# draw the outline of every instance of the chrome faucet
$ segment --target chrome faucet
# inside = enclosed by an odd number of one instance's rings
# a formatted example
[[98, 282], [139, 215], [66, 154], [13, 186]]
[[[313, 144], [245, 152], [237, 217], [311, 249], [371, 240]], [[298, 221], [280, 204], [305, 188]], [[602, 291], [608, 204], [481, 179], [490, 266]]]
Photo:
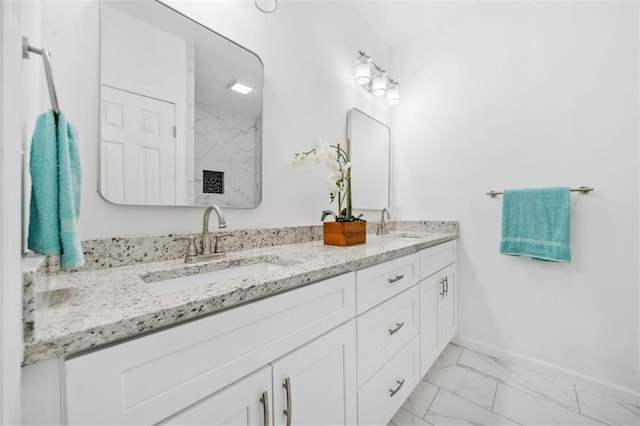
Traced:
[[386, 211], [387, 220], [391, 218], [390, 214], [387, 208], [382, 209], [381, 220], [379, 223], [377, 228], [376, 235], [385, 235], [389, 233], [388, 229], [386, 229], [385, 224], [385, 213]]
[[211, 248], [212, 244], [211, 239], [211, 234], [209, 231], [209, 218], [212, 210], [215, 211], [218, 218], [218, 228], [221, 229], [227, 227], [225, 219], [223, 214], [220, 208], [214, 204], [210, 204], [206, 209], [204, 213], [203, 220], [203, 228], [201, 238], [201, 254], [203, 255], [212, 254], [213, 252]]

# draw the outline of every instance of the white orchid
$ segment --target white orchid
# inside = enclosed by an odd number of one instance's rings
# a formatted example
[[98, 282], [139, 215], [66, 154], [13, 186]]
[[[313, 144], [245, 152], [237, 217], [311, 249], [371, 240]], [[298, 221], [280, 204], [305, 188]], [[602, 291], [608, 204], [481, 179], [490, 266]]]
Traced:
[[[351, 179], [350, 173], [351, 165], [348, 152], [341, 148], [340, 144], [330, 145], [324, 142], [319, 138], [313, 149], [309, 151], [300, 153], [295, 153], [294, 158], [291, 163], [293, 167], [305, 166], [310, 163], [319, 163], [324, 159], [327, 166], [330, 172], [328, 176], [328, 188], [331, 202], [337, 199], [338, 205], [338, 209], [337, 214], [329, 210], [324, 210], [321, 220], [324, 220], [326, 216], [331, 215], [338, 221], [348, 221], [361, 220], [352, 216], [351, 193], [350, 185]], [[345, 208], [342, 208], [344, 202]]]

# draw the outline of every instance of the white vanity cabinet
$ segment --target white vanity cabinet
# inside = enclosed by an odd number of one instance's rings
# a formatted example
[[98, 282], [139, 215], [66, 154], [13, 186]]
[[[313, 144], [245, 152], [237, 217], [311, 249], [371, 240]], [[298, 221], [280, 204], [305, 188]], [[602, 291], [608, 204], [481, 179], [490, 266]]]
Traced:
[[296, 425], [356, 425], [355, 399], [356, 395], [355, 368], [355, 324], [352, 320], [240, 380], [159, 423], [163, 425], [221, 425], [250, 426], [287, 425], [287, 421]]
[[356, 272], [358, 311], [357, 323], [358, 331], [358, 425], [386, 425], [420, 381], [419, 336], [419, 320], [420, 316], [418, 280], [419, 276], [419, 254], [413, 254], [382, 263]]
[[[27, 367], [25, 404], [59, 398], [60, 403], [37, 416], [37, 423], [140, 425], [144, 424], [219, 425], [386, 425], [409, 396], [457, 330], [455, 240], [266, 298], [96, 350]], [[44, 383], [41, 373], [43, 369], [53, 378]], [[48, 389], [61, 389], [61, 395], [51, 395]]]
[[224, 425], [249, 426], [268, 425], [272, 424], [271, 400], [272, 378], [270, 366], [267, 366], [189, 407], [165, 420], [157, 423], [161, 425]]
[[274, 425], [353, 425], [357, 424], [356, 401], [356, 363], [355, 324], [352, 320], [296, 350], [273, 363]]
[[[308, 286], [145, 336], [65, 360], [66, 379], [66, 413], [68, 424], [151, 424], [163, 421], [296, 349], [353, 318], [355, 314], [355, 293], [354, 272]], [[352, 367], [349, 371], [355, 383], [356, 370]], [[346, 350], [344, 356], [355, 356], [355, 352]], [[334, 373], [324, 372], [328, 376]]]
[[404, 402], [457, 331], [456, 290], [455, 272], [456, 250], [455, 240], [424, 249], [413, 255], [406, 256], [364, 269], [356, 272], [356, 282], [358, 349], [358, 425], [386, 425]]
[[456, 270], [455, 264], [456, 258], [456, 249], [455, 240], [426, 249], [420, 252], [420, 310], [421, 314], [420, 325], [421, 357], [421, 376], [425, 375], [436, 359], [457, 332], [457, 315]]

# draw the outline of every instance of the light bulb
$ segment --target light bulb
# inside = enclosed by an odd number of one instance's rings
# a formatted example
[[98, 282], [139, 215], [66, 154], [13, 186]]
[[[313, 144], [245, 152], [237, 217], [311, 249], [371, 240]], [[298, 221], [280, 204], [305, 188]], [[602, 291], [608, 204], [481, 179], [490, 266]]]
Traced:
[[390, 105], [396, 105], [399, 101], [399, 83], [395, 82], [391, 82], [388, 89], [387, 88], [386, 96], [386, 100], [389, 106]]
[[356, 60], [355, 77], [358, 84], [365, 85], [371, 82], [371, 72], [370, 57], [364, 55], [360, 55]]
[[375, 76], [372, 83], [372, 91], [375, 96], [379, 96], [383, 95], [386, 91], [387, 87], [387, 79], [385, 71], [378, 71]]

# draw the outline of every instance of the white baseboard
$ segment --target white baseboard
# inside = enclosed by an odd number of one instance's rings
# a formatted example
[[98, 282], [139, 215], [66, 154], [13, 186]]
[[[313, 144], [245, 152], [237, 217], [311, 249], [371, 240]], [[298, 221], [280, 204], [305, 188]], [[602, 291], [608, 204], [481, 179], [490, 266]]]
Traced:
[[583, 388], [621, 401], [640, 406], [640, 392], [621, 386], [550, 363], [539, 359], [501, 348], [462, 336], [457, 335], [453, 338], [452, 342], [456, 344], [519, 366], [525, 367], [538, 372], [544, 375], [560, 379]]

